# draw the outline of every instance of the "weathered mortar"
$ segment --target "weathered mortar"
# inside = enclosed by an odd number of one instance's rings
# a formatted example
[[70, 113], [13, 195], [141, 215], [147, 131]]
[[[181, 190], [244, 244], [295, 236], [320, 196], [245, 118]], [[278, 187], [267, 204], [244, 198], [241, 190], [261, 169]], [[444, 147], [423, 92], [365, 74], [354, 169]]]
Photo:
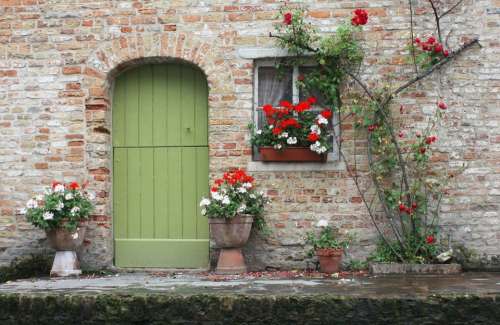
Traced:
[[[92, 222], [82, 255], [84, 266], [92, 268], [112, 266], [112, 228], [110, 139], [112, 75], [122, 68], [145, 61], [145, 57], [181, 58], [198, 64], [206, 73], [210, 84], [210, 169], [212, 177], [218, 175], [227, 167], [245, 167], [251, 158], [246, 127], [252, 116], [252, 61], [239, 58], [236, 51], [241, 48], [274, 45], [268, 36], [280, 2], [249, 0], [243, 6], [227, 1], [153, 1], [149, 3], [100, 1], [78, 5], [63, 2], [39, 4], [35, 1], [0, 0], [0, 264], [7, 264], [15, 257], [45, 248], [43, 233], [30, 227], [18, 212], [30, 196], [54, 179], [90, 181], [90, 187], [98, 193], [99, 206]], [[500, 253], [500, 169], [499, 97], [500, 82], [498, 0], [464, 1], [464, 6], [443, 22], [453, 29], [449, 44], [457, 47], [460, 35], [479, 36], [483, 47], [466, 53], [442, 73], [421, 85], [422, 90], [410, 92], [401, 99], [406, 111], [403, 120], [408, 127], [425, 125], [422, 119], [433, 108], [437, 97], [444, 97], [450, 106], [435, 159], [453, 168], [467, 162], [469, 168], [457, 181], [442, 209], [444, 233], [489, 257]], [[273, 233], [265, 240], [254, 239], [246, 251], [253, 267], [305, 268], [303, 237], [317, 219], [324, 217], [358, 233], [360, 240], [350, 251], [357, 257], [367, 256], [374, 243], [375, 233], [354, 186], [344, 168], [332, 171], [270, 172], [254, 172], [260, 184], [274, 200], [267, 215]], [[363, 35], [367, 51], [365, 78], [375, 79], [379, 73], [410, 72], [412, 68], [404, 64], [403, 54], [408, 35], [408, 12], [406, 2], [369, 1], [370, 20]], [[310, 9], [309, 20], [325, 32], [331, 32], [343, 19], [348, 18], [357, 2], [303, 1]], [[415, 9], [420, 15], [415, 18], [419, 35], [433, 26], [426, 1], [418, 1]], [[348, 153], [353, 152], [350, 142], [353, 130], [345, 129], [343, 135]], [[358, 168], [363, 171], [364, 147], [358, 147], [356, 153], [361, 163]]]

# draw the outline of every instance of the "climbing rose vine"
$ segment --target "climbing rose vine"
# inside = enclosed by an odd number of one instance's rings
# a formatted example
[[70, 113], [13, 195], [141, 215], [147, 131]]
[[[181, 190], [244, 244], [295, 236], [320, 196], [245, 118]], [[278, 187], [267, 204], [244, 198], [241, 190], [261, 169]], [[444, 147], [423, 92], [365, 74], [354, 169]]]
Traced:
[[[280, 45], [295, 56], [279, 63], [283, 66], [301, 65], [304, 56], [316, 63], [316, 68], [306, 77], [300, 75], [297, 81], [302, 92], [320, 94], [327, 108], [321, 116], [326, 119], [333, 113], [338, 114], [341, 132], [345, 123], [353, 125], [356, 133], [352, 138], [358, 139], [358, 135], [366, 135], [366, 151], [371, 183], [366, 189], [360, 181], [355, 154], [348, 160], [341, 133], [335, 134], [335, 128], [331, 129], [342, 159], [359, 192], [381, 240], [375, 253], [378, 260], [408, 262], [437, 262], [439, 253], [448, 248], [440, 243], [438, 220], [441, 200], [454, 175], [460, 173], [461, 169], [446, 172], [433, 162], [433, 157], [441, 123], [448, 106], [442, 98], [438, 99], [433, 115], [427, 117], [427, 126], [419, 128], [401, 123], [405, 120], [394, 115], [392, 105], [399, 94], [439, 69], [456, 57], [461, 52], [479, 42], [476, 38], [453, 50], [445, 48], [440, 27], [440, 19], [451, 12], [437, 13], [433, 0], [429, 0], [435, 15], [438, 36], [431, 35], [422, 40], [413, 34], [413, 24], [410, 31], [412, 41], [408, 46], [409, 62], [413, 62], [415, 74], [398, 87], [387, 85], [379, 87], [370, 87], [362, 81], [359, 75], [364, 55], [363, 48], [357, 39], [370, 18], [365, 9], [355, 9], [350, 19], [338, 26], [334, 34], [319, 34], [315, 28], [305, 20], [304, 10], [282, 7], [283, 21], [276, 25], [276, 33], [270, 33]], [[253, 144], [284, 146], [281, 136], [284, 131], [281, 127], [274, 131], [276, 121], [284, 122], [278, 117], [265, 113], [271, 128], [252, 138]], [[306, 133], [304, 128], [300, 142], [317, 141], [323, 133], [313, 132]], [[360, 88], [344, 86], [349, 79]], [[407, 111], [403, 105], [398, 105], [400, 115]], [[375, 76], [374, 80], [386, 80], [389, 76]], [[380, 222], [378, 216], [382, 210], [385, 222]], [[287, 127], [295, 128], [295, 123], [288, 122]], [[274, 112], [275, 108], [267, 108], [267, 112]], [[405, 78], [395, 78], [396, 82], [400, 82]], [[371, 203], [376, 198], [379, 205]], [[351, 92], [341, 94], [344, 89]], [[352, 143], [355, 151], [356, 139]]]

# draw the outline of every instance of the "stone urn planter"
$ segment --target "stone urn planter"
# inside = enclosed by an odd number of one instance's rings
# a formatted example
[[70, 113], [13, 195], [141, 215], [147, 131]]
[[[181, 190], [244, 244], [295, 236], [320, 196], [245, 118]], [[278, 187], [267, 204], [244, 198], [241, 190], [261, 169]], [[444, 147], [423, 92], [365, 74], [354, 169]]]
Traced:
[[342, 261], [343, 249], [329, 248], [322, 248], [320, 249], [316, 249], [316, 254], [318, 258], [320, 265], [320, 271], [323, 273], [338, 273], [341, 269], [341, 265]]
[[288, 147], [281, 150], [277, 150], [272, 147], [260, 147], [259, 152], [261, 155], [262, 161], [267, 162], [326, 162], [327, 158], [327, 154], [319, 154], [310, 150], [310, 148], [306, 147]]
[[86, 233], [87, 224], [86, 222], [79, 225], [75, 232], [70, 232], [64, 228], [58, 228], [46, 230], [46, 234], [51, 247], [56, 250], [56, 253], [50, 274], [51, 277], [61, 277], [79, 275], [81, 274], [80, 266], [76, 251], [82, 244]]
[[221, 274], [235, 274], [247, 272], [247, 269], [241, 249], [247, 242], [250, 234], [253, 222], [253, 216], [249, 215], [239, 215], [233, 218], [210, 218], [209, 221], [211, 237], [213, 238], [216, 244], [216, 247], [221, 249], [216, 269], [216, 273]]

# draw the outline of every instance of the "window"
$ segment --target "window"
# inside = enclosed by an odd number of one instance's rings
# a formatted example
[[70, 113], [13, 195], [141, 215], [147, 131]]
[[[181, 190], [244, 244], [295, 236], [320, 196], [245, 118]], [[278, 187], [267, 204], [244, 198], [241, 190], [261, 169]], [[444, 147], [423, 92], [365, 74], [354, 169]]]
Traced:
[[[307, 98], [308, 94], [303, 93], [299, 88], [296, 82], [299, 75], [303, 75], [307, 76], [308, 72], [312, 70], [314, 66], [308, 65], [291, 68], [292, 67], [276, 69], [276, 61], [272, 60], [259, 60], [255, 62], [254, 79], [254, 122], [259, 129], [266, 125], [266, 121], [262, 109], [263, 105], [270, 104], [277, 107], [282, 100], [286, 100], [295, 104]], [[332, 148], [328, 154], [328, 161], [338, 160], [338, 152], [336, 143], [333, 137], [333, 129], [331, 135]], [[313, 92], [312, 95], [318, 99], [318, 104], [313, 109], [319, 111], [323, 110], [321, 95]], [[337, 114], [334, 115], [329, 127], [335, 127], [335, 134], [339, 134], [338, 126], [336, 126]], [[253, 148], [253, 160], [260, 160], [259, 154], [257, 148]]]

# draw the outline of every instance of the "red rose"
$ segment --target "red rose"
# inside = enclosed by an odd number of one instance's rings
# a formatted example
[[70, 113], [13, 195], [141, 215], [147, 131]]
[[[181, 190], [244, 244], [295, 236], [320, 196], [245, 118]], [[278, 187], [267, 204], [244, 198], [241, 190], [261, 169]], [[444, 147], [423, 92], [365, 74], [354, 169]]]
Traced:
[[428, 38], [427, 43], [432, 45], [433, 44], [436, 42], [436, 38], [432, 36]]
[[357, 9], [353, 12], [355, 16], [351, 19], [351, 21], [352, 25], [357, 26], [366, 24], [368, 20], [368, 14], [365, 10], [361, 9]]
[[290, 25], [292, 22], [292, 15], [289, 11], [288, 13], [285, 13], [284, 16], [283, 23], [286, 25]]
[[448, 108], [447, 104], [442, 101], [441, 101], [439, 102], [438, 103], [438, 107], [443, 110], [444, 110]]
[[420, 149], [420, 153], [423, 154], [425, 154], [426, 150], [426, 148], [425, 147], [421, 147]]
[[403, 131], [400, 131], [399, 133], [399, 137], [402, 138], [404, 137], [404, 135]]
[[419, 44], [421, 41], [418, 37], [416, 38], [415, 39], [415, 43]]
[[325, 119], [330, 119], [332, 116], [332, 112], [333, 111], [329, 110], [326, 109], [322, 111], [321, 114]]
[[315, 141], [319, 140], [319, 135], [315, 133], [310, 133], [308, 136], [308, 140], [311, 142], [317, 142]]
[[444, 50], [443, 53], [444, 56], [447, 57], [449, 56], [449, 51], [448, 50]]
[[80, 188], [80, 185], [76, 182], [71, 182], [68, 186], [68, 188], [72, 190], [76, 190]]
[[428, 235], [426, 238], [426, 242], [427, 244], [431, 244], [435, 243], [435, 237], [432, 235]]
[[435, 53], [439, 53], [443, 51], [443, 46], [439, 43], [437, 43], [434, 47], [434, 51]]
[[412, 204], [412, 209], [416, 209], [417, 208], [417, 204], [418, 203], [414, 202]]
[[377, 129], [378, 127], [378, 125], [377, 124], [373, 124], [373, 125], [368, 126], [368, 131], [371, 132]]
[[401, 212], [405, 212], [406, 210], [406, 206], [402, 203], [400, 204], [399, 205], [399, 211]]

